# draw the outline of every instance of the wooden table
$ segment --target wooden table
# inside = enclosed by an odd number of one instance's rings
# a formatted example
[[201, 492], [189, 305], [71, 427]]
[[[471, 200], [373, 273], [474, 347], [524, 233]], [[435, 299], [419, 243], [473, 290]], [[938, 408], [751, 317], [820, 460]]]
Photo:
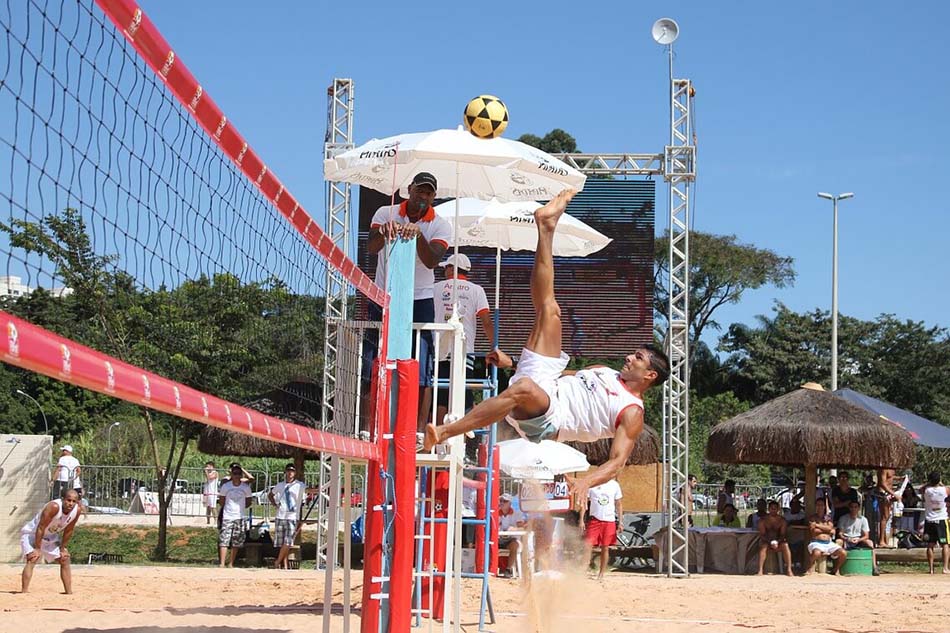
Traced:
[[[691, 565], [695, 567], [697, 573], [705, 573], [707, 567], [718, 572], [736, 574], [756, 573], [757, 569], [757, 557], [759, 537], [757, 530], [738, 528], [726, 528], [711, 527], [707, 528], [690, 528], [689, 533], [689, 557]], [[667, 539], [667, 532], [665, 527], [655, 534], [655, 540], [659, 550], [658, 568], [665, 569]], [[750, 572], [750, 562], [753, 568]]]

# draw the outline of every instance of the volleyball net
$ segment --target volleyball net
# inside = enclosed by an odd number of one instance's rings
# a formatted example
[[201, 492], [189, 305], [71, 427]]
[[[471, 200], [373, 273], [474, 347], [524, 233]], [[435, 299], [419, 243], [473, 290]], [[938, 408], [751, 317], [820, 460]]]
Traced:
[[[353, 262], [249, 144], [136, 5], [126, 0], [73, 1], [35, 0], [0, 8], [3, 37], [0, 79], [0, 299], [2, 378], [38, 393], [52, 393], [51, 380], [67, 383], [65, 395], [90, 416], [106, 417], [130, 405], [283, 444], [357, 459], [380, 460], [379, 446], [366, 440], [371, 413], [386, 411], [369, 390], [385, 393], [386, 371], [372, 373], [360, 353], [360, 342], [343, 328], [331, 351], [325, 348], [327, 318], [337, 319], [359, 295], [385, 306], [389, 299]], [[332, 356], [333, 380], [326, 381], [326, 364]], [[323, 409], [329, 400], [334, 404], [329, 418]]]

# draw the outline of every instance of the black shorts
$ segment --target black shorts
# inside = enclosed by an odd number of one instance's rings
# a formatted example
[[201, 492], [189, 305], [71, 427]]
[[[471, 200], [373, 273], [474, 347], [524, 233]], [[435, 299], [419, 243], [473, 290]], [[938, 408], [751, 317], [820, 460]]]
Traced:
[[944, 545], [950, 543], [950, 522], [946, 519], [935, 521], [925, 521], [924, 532], [928, 544], [934, 544], [938, 543]]

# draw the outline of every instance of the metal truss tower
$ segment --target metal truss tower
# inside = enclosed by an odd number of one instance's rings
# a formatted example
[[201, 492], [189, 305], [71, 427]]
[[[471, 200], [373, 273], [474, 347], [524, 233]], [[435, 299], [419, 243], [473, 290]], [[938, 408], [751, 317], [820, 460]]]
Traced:
[[692, 141], [691, 103], [693, 91], [690, 79], [674, 79], [672, 68], [672, 46], [670, 46], [670, 141], [663, 154], [608, 153], [596, 154], [571, 153], [558, 155], [565, 162], [588, 175], [607, 176], [663, 176], [668, 183], [669, 221], [670, 226], [668, 331], [666, 337], [666, 348], [671, 360], [671, 376], [664, 385], [663, 435], [663, 493], [665, 520], [670, 536], [663, 559], [666, 574], [670, 576], [688, 576], [687, 544], [688, 540], [688, 511], [683, 493], [688, 479], [689, 345], [688, 297], [689, 293], [689, 206], [690, 184], [695, 180], [696, 148]]
[[[323, 430], [344, 434], [356, 434], [359, 430], [342, 427], [341, 420], [353, 418], [336, 410], [336, 387], [340, 354], [339, 324], [347, 320], [348, 308], [347, 284], [343, 276], [331, 267], [327, 267], [326, 279], [324, 351], [325, 361], [322, 389], [322, 405], [321, 425]], [[324, 151], [324, 160], [353, 147], [354, 86], [352, 80], [336, 78], [328, 89], [327, 124]], [[344, 253], [353, 256], [350, 244], [351, 208], [352, 204], [351, 187], [348, 183], [326, 182], [326, 234]], [[321, 453], [319, 469], [319, 496], [317, 542], [317, 567], [326, 567], [328, 544], [334, 542], [331, 530], [335, 531], [337, 526], [328, 524], [331, 517], [330, 506], [333, 495], [332, 484], [336, 479], [333, 475], [334, 461], [329, 453]]]
[[668, 184], [669, 224], [669, 291], [667, 349], [671, 365], [671, 374], [664, 386], [664, 475], [668, 533], [665, 571], [668, 576], [688, 576], [688, 514], [685, 492], [688, 478], [689, 400], [689, 234], [690, 188], [696, 174], [696, 147], [692, 143], [692, 123], [691, 110], [693, 91], [690, 80], [673, 78], [673, 47], [669, 44], [670, 91], [670, 141], [664, 151], [664, 177]]

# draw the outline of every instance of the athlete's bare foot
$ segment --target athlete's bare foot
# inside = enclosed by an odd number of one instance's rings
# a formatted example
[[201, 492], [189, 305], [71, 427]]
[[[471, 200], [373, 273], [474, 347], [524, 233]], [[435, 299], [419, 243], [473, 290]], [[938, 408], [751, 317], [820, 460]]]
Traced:
[[441, 441], [439, 429], [432, 423], [426, 425], [425, 430], [425, 435], [423, 443], [423, 448], [425, 452], [428, 452]]
[[534, 215], [536, 222], [539, 227], [554, 230], [560, 217], [564, 212], [571, 199], [576, 195], [577, 191], [572, 189], [568, 189], [562, 191], [545, 205], [535, 210]]

